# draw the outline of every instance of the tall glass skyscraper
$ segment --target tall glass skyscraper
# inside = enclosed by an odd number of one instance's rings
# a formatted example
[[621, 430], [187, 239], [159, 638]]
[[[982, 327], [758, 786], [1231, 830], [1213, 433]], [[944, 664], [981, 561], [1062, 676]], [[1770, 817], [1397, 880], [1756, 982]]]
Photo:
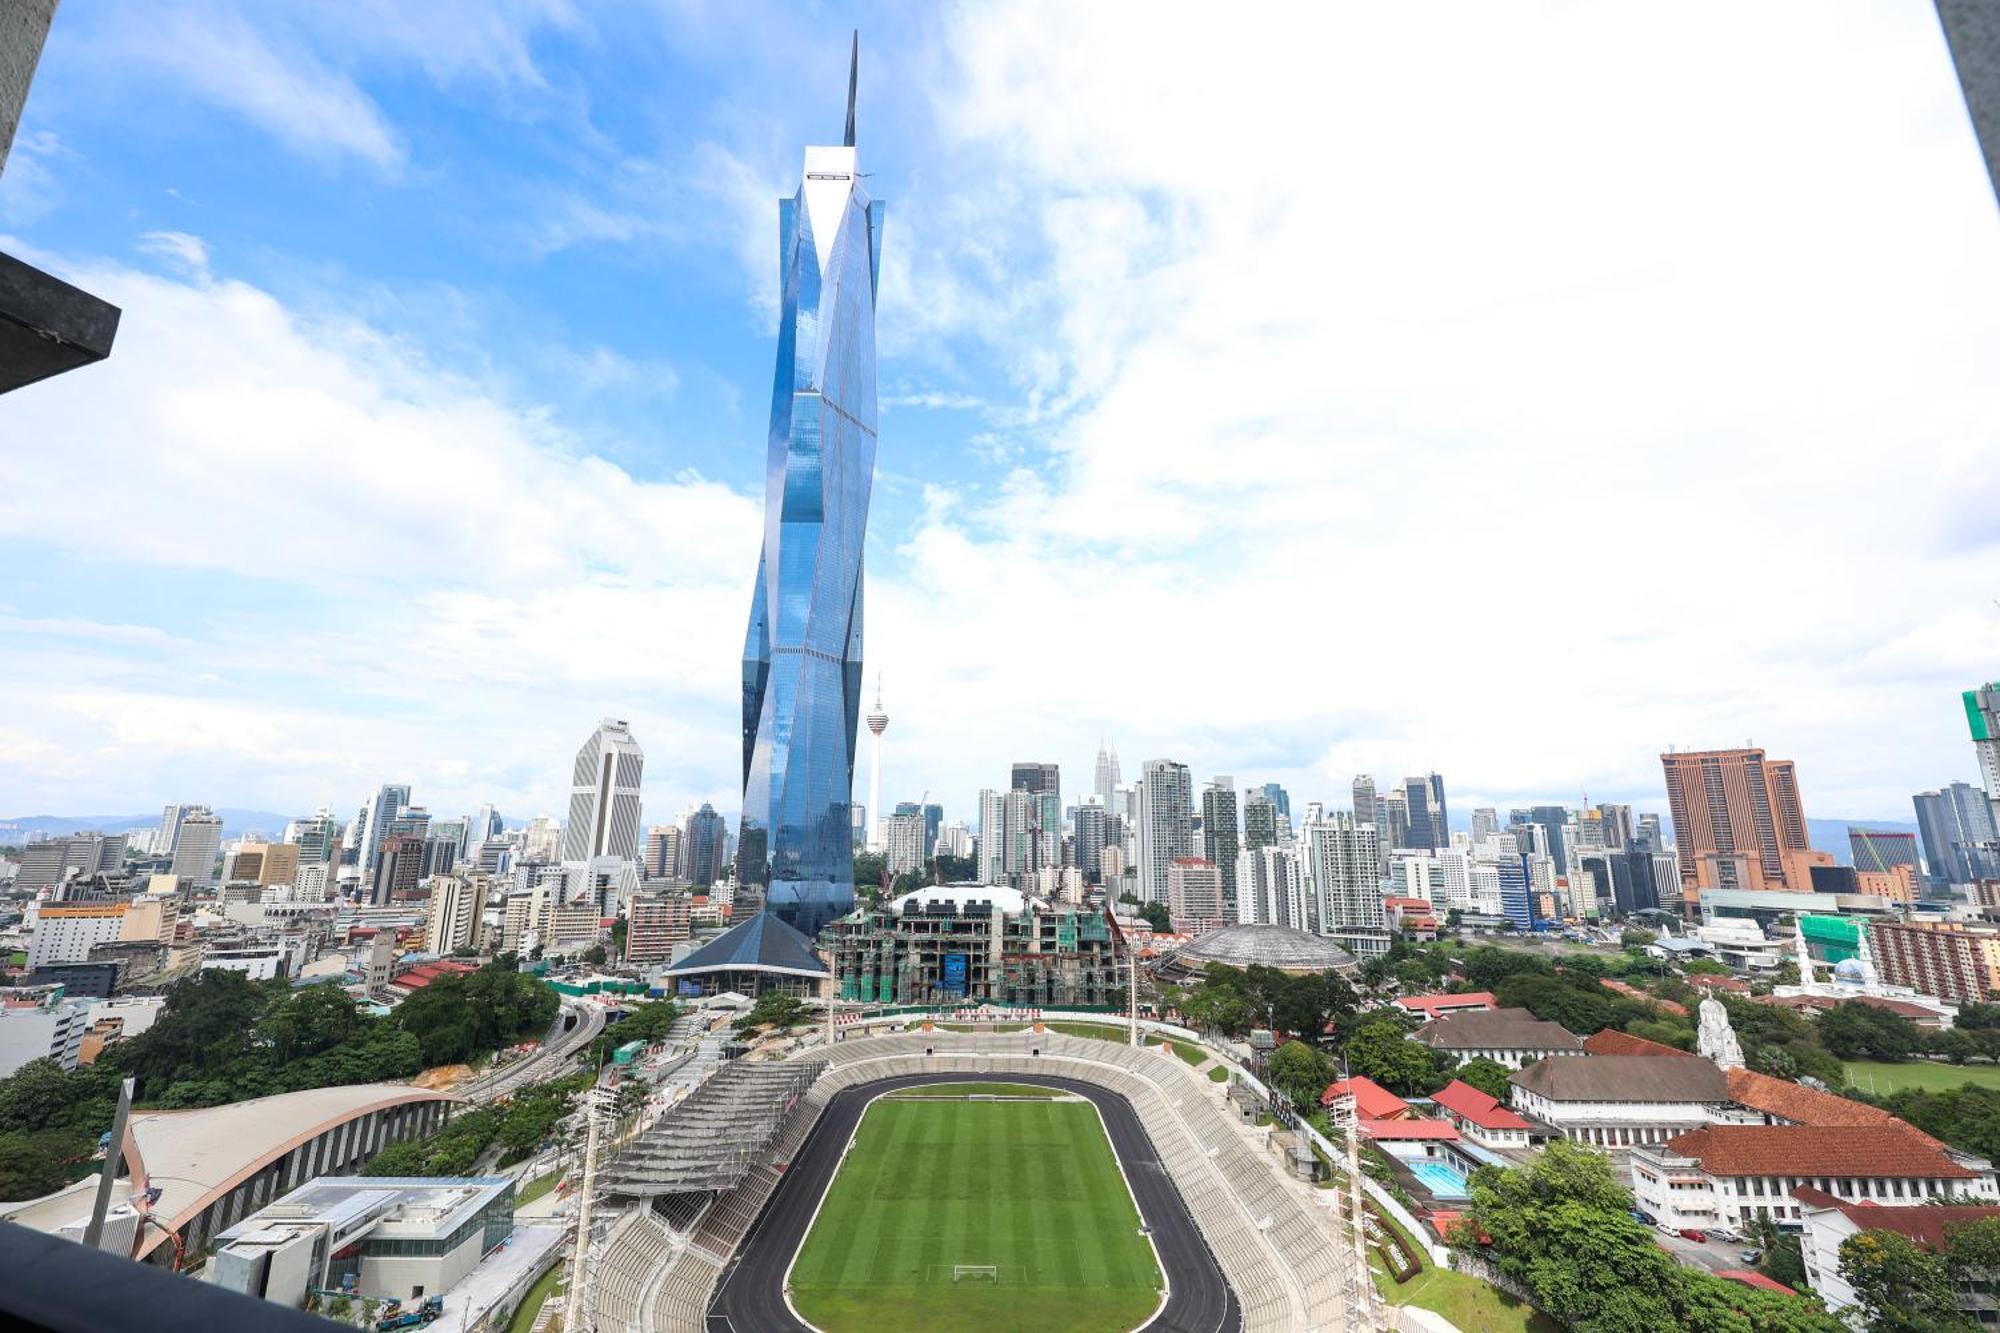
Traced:
[[853, 878], [850, 806], [862, 677], [863, 549], [877, 439], [874, 315], [884, 205], [869, 199], [857, 168], [854, 123], [858, 43], [852, 60], [844, 145], [806, 148], [802, 185], [779, 209], [782, 304], [768, 444], [764, 535], [743, 660], [743, 799], [738, 873], [744, 885], [764, 886], [766, 908], [809, 936], [853, 907]]

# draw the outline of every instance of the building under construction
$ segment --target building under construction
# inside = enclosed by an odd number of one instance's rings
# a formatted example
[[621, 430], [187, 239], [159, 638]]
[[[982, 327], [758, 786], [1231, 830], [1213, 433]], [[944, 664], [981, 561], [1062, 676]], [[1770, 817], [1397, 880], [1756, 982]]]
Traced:
[[822, 947], [830, 951], [841, 998], [852, 1001], [899, 1004], [986, 1002], [1048, 1007], [1109, 1005], [1118, 1000], [1123, 982], [1112, 929], [1102, 910], [1055, 906], [1000, 885], [948, 885], [923, 888], [831, 924], [822, 935]]

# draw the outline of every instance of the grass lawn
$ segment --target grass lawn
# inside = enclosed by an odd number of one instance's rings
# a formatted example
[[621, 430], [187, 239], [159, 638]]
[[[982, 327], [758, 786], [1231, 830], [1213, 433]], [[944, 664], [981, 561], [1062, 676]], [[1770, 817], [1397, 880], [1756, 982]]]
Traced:
[[516, 1206], [531, 1202], [553, 1191], [560, 1182], [561, 1176], [559, 1172], [551, 1171], [529, 1181], [516, 1193]]
[[1051, 1030], [1073, 1036], [1113, 1041], [1123, 1043], [1129, 1040], [1129, 1028], [1125, 1026], [1114, 1026], [1106, 1024], [1071, 1022], [1053, 1022], [1044, 1025]]
[[1207, 1076], [1211, 1081], [1219, 1084], [1228, 1082], [1230, 1077], [1230, 1070], [1226, 1066], [1218, 1064], [1211, 1067], [1207, 1072]]
[[1957, 1065], [1914, 1061], [1905, 1063], [1867, 1062], [1847, 1062], [1844, 1067], [1846, 1080], [1855, 1088], [1884, 1095], [1905, 1088], [1914, 1088], [1930, 1091], [1954, 1090], [1967, 1083], [2000, 1089], [2000, 1065]]
[[1168, 1039], [1164, 1044], [1169, 1045], [1176, 1055], [1191, 1066], [1198, 1066], [1208, 1059], [1207, 1054], [1198, 1046], [1187, 1042]]
[[559, 1262], [532, 1285], [508, 1325], [507, 1333], [528, 1333], [545, 1301], [553, 1296], [558, 1281], [565, 1271], [566, 1265]]
[[1399, 1288], [1381, 1272], [1373, 1274], [1386, 1301], [1431, 1311], [1446, 1317], [1464, 1333], [1560, 1333], [1560, 1326], [1526, 1304], [1488, 1284], [1467, 1275], [1427, 1265], [1424, 1271]]
[[[998, 1328], [1030, 1333], [1120, 1333], [1140, 1325], [1158, 1305], [1161, 1276], [1094, 1108], [1079, 1102], [954, 1102], [883, 1099], [869, 1108], [791, 1273], [792, 1298], [802, 1316], [828, 1333], [989, 1333]], [[997, 1265], [998, 1281], [952, 1279], [956, 1264]]]
[[963, 1100], [974, 1096], [1020, 1098], [1051, 1100], [1071, 1095], [1060, 1090], [1041, 1086], [995, 1082], [927, 1084], [900, 1089], [887, 1095], [891, 1100], [913, 1100], [938, 1099]]

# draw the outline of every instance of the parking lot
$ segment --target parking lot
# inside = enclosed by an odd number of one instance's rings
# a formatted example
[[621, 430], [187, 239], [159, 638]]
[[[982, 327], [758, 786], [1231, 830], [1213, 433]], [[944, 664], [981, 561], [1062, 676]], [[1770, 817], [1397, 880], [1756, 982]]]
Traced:
[[1728, 1241], [1712, 1240], [1700, 1243], [1694, 1242], [1675, 1234], [1668, 1234], [1654, 1228], [1653, 1233], [1656, 1243], [1673, 1255], [1681, 1263], [1710, 1271], [1737, 1270], [1751, 1267], [1740, 1259], [1743, 1252], [1757, 1247], [1754, 1241]]

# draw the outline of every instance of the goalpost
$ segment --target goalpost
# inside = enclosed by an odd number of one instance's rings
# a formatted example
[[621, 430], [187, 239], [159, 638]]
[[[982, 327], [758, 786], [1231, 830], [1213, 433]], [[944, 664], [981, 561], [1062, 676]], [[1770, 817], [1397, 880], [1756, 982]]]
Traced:
[[999, 1278], [999, 1269], [998, 1265], [982, 1264], [954, 1264], [953, 1269], [953, 1281], [955, 1285], [967, 1279], [989, 1281], [997, 1285]]

